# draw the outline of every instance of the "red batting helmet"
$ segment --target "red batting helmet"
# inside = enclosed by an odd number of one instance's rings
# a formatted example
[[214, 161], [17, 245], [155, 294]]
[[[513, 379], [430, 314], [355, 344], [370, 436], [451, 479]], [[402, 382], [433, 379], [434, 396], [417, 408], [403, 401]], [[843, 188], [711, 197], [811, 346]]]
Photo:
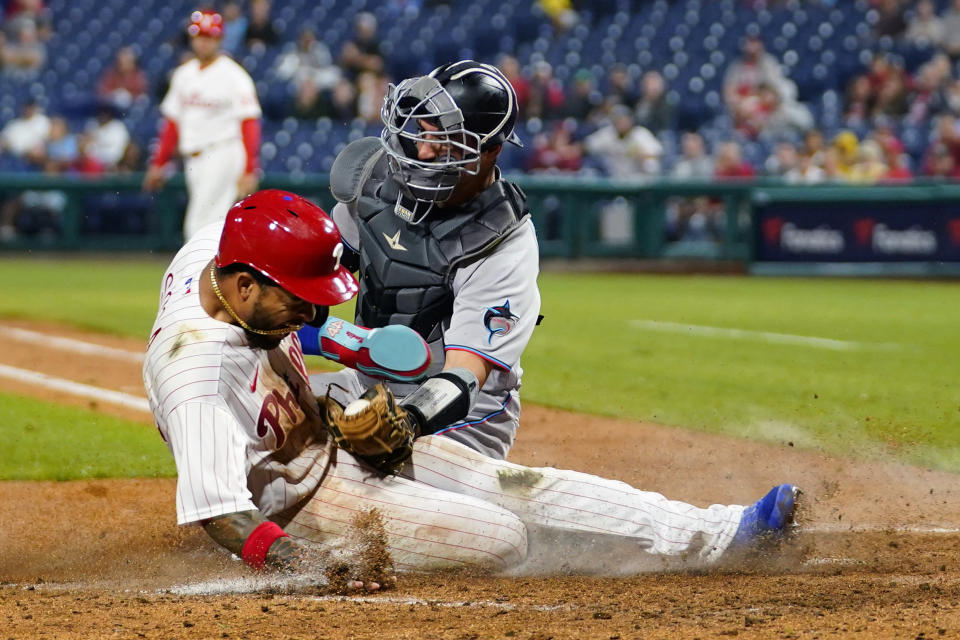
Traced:
[[358, 291], [357, 279], [339, 263], [344, 249], [339, 232], [333, 222], [319, 206], [295, 194], [280, 190], [261, 190], [239, 201], [229, 210], [215, 259], [218, 268], [240, 263], [253, 267], [293, 295], [317, 305], [331, 306], [350, 300]]
[[211, 10], [196, 10], [191, 15], [187, 31], [191, 37], [198, 36], [207, 36], [217, 38], [223, 37], [223, 20], [220, 14]]

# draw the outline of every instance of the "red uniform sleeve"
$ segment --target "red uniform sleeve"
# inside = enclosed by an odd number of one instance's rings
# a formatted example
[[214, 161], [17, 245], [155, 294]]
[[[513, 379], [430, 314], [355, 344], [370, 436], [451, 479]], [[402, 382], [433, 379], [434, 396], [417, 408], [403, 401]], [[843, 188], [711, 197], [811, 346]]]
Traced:
[[243, 142], [246, 152], [246, 160], [245, 173], [251, 173], [259, 169], [259, 151], [261, 135], [260, 119], [252, 118], [242, 121], [242, 136]]
[[150, 162], [150, 166], [163, 166], [170, 158], [177, 145], [178, 139], [178, 129], [176, 123], [168, 118], [165, 118], [161, 127], [157, 148]]

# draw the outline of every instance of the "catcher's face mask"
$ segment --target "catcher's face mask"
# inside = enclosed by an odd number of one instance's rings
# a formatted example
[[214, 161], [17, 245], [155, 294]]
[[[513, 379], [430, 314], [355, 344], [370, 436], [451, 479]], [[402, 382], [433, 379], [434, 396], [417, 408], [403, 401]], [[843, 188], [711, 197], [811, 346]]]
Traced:
[[[447, 200], [456, 188], [462, 174], [476, 175], [479, 170], [479, 158], [483, 141], [480, 135], [464, 128], [464, 116], [447, 90], [434, 77], [424, 76], [406, 80], [397, 85], [390, 85], [381, 112], [384, 127], [381, 134], [381, 143], [389, 157], [389, 173], [400, 189], [400, 197], [395, 207], [395, 213], [409, 223], [418, 224], [429, 214], [435, 204]], [[413, 203], [413, 211], [407, 207]]]

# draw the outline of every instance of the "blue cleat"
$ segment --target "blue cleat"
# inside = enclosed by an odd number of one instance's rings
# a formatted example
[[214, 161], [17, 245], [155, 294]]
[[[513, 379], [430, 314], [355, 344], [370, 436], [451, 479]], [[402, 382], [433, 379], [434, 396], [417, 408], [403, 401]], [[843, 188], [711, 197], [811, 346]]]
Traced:
[[744, 510], [736, 533], [733, 540], [733, 545], [739, 547], [748, 546], [764, 538], [783, 536], [794, 523], [794, 519], [798, 497], [801, 492], [798, 487], [790, 484], [782, 484], [773, 488], [761, 499]]

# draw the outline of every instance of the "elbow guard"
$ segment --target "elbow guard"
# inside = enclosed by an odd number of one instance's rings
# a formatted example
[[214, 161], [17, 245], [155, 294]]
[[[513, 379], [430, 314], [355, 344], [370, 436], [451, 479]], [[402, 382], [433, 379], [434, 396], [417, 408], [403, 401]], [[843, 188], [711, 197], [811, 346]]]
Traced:
[[418, 435], [429, 435], [466, 417], [476, 401], [479, 390], [478, 380], [474, 374], [465, 368], [453, 368], [441, 372], [431, 377], [402, 401], [400, 405], [415, 418], [418, 428]]

